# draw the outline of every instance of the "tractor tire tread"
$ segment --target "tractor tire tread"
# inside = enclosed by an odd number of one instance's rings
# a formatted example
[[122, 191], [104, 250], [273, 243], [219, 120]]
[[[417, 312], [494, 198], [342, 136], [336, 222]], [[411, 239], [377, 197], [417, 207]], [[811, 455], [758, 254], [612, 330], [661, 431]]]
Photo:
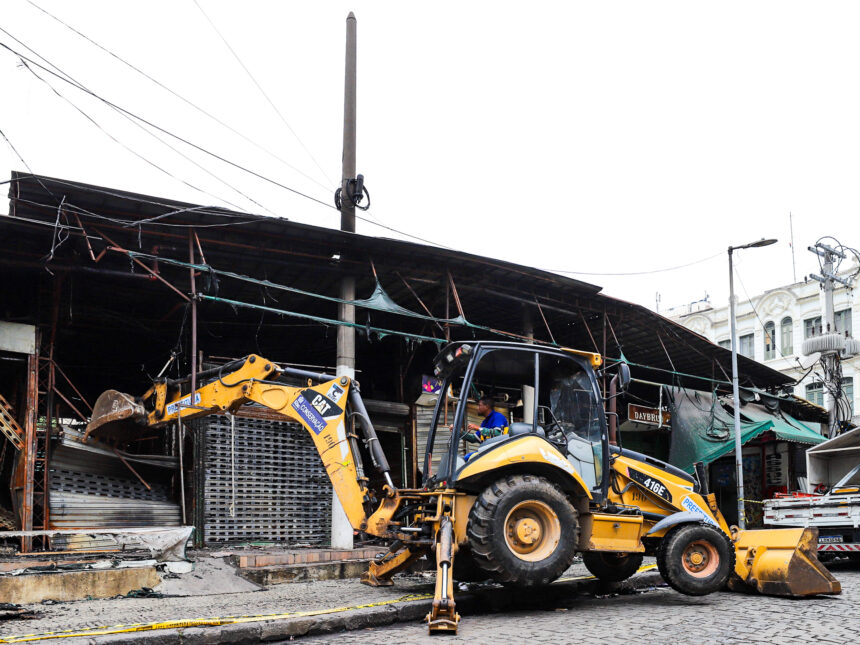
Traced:
[[[576, 511], [559, 488], [544, 478], [527, 475], [509, 475], [494, 482], [480, 494], [470, 513], [467, 534], [473, 559], [477, 566], [502, 584], [524, 587], [543, 586], [558, 578], [572, 563], [579, 537], [579, 526]], [[561, 545], [564, 550], [560, 558], [550, 569], [534, 575], [541, 568], [527, 562], [518, 571], [506, 565], [499, 556], [498, 549], [506, 549], [504, 533], [498, 534], [498, 528], [505, 520], [496, 515], [503, 500], [522, 487], [526, 487], [562, 505], [567, 505], [570, 516], [569, 520], [573, 527], [571, 539], [567, 545]]]
[[[665, 581], [674, 590], [685, 595], [698, 596], [706, 595], [725, 587], [729, 578], [734, 571], [736, 554], [731, 540], [720, 530], [707, 524], [682, 524], [673, 528], [665, 535], [658, 548], [657, 557], [658, 570]], [[716, 573], [707, 579], [699, 580], [685, 574], [679, 557], [677, 559], [678, 544], [685, 542], [694, 531], [700, 535], [713, 538], [714, 544], [723, 546], [721, 555], [724, 559]]]

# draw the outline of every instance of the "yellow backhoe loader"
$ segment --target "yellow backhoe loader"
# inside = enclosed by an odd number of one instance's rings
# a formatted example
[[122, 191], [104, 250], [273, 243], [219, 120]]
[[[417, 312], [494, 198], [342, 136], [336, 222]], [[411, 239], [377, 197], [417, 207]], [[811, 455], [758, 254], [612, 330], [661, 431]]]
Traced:
[[[454, 598], [454, 580], [493, 578], [502, 584], [527, 587], [547, 584], [560, 577], [580, 551], [588, 569], [602, 580], [620, 581], [634, 574], [646, 554], [656, 556], [660, 572], [671, 587], [684, 594], [703, 595], [728, 586], [785, 596], [840, 593], [840, 585], [816, 559], [817, 534], [814, 529], [739, 531], [729, 527], [698, 479], [664, 462], [609, 444], [606, 417], [595, 371], [603, 363], [599, 354], [522, 344], [482, 342], [448, 344], [434, 360], [435, 373], [443, 382], [426, 445], [421, 489], [395, 488], [389, 473], [390, 469], [360, 395], [357, 381], [285, 367], [255, 355], [197, 376], [202, 386], [192, 393], [188, 381], [159, 380], [140, 398], [109, 390], [98, 399], [86, 436], [134, 432], [131, 420], [150, 428], [205, 415], [236, 411], [242, 404], [257, 403], [298, 422], [309, 431], [352, 527], [388, 541], [390, 549], [371, 563], [362, 581], [373, 586], [392, 584], [392, 576], [424, 556], [435, 559], [437, 570], [435, 595], [427, 621], [431, 632], [456, 632], [459, 619]], [[489, 395], [502, 404], [506, 426], [470, 432], [468, 398]], [[384, 483], [373, 491], [360, 455], [367, 455]], [[624, 364], [617, 375], [623, 392], [630, 377]], [[471, 433], [480, 442], [475, 450], [460, 441]], [[285, 384], [284, 378], [301, 379], [302, 386]]]

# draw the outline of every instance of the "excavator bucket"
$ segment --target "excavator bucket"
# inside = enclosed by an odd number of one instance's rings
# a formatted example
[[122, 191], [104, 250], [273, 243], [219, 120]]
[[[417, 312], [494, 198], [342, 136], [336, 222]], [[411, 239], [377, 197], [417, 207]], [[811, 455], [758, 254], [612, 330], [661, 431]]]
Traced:
[[841, 585], [821, 563], [817, 557], [818, 528], [783, 529], [738, 531], [734, 542], [736, 557], [735, 574], [730, 578], [729, 587], [736, 591], [755, 591], [768, 595], [799, 597], [820, 594], [841, 594]]
[[113, 390], [107, 390], [100, 395], [94, 405], [91, 420], [87, 426], [85, 433], [84, 440], [92, 436], [97, 436], [111, 434], [123, 426], [125, 422], [142, 420], [146, 417], [146, 412], [143, 406], [130, 395]]

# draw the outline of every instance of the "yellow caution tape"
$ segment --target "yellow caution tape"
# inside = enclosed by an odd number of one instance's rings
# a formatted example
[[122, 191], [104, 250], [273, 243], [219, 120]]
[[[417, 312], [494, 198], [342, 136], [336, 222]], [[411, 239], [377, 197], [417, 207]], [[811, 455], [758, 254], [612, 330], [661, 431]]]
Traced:
[[[42, 640], [105, 635], [204, 626], [217, 626], [301, 617], [307, 617], [382, 606], [411, 601], [433, 599], [433, 593], [403, 595], [399, 598], [376, 602], [328, 609], [268, 614], [246, 615], [191, 619], [180, 619], [149, 623], [122, 624], [92, 628], [52, 631], [0, 638], [0, 644], [21, 643]], [[559, 578], [558, 582], [595, 579], [595, 576], [578, 576], [576, 577]], [[638, 568], [637, 573], [655, 569], [657, 565], [649, 564]]]
[[55, 639], [73, 637], [93, 636], [201, 626], [221, 626], [231, 624], [256, 622], [289, 618], [323, 615], [417, 600], [433, 599], [433, 594], [410, 594], [394, 599], [370, 603], [328, 609], [268, 614], [246, 615], [192, 619], [182, 619], [148, 623], [122, 624], [92, 628], [45, 632], [0, 638], [0, 643], [16, 643], [29, 642], [44, 639]]

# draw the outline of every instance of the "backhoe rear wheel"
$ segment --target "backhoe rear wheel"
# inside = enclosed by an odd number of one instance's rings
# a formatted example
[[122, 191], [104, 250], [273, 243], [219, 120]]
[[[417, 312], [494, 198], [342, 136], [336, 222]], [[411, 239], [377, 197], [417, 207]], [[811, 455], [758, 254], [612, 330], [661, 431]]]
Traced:
[[705, 595], [723, 589], [735, 567], [735, 551], [728, 537], [721, 531], [709, 525], [703, 524], [683, 524], [671, 530], [663, 539], [657, 553], [658, 569], [665, 580], [674, 590], [687, 595]]
[[582, 554], [584, 565], [594, 576], [603, 581], [610, 582], [619, 582], [627, 579], [637, 572], [643, 560], [643, 554], [639, 553], [595, 552], [586, 552]]
[[456, 581], [468, 583], [488, 581], [491, 577], [490, 574], [480, 569], [472, 556], [471, 549], [467, 546], [463, 546], [457, 553], [454, 561], [453, 576]]
[[544, 478], [528, 475], [512, 475], [496, 481], [481, 493], [470, 513], [467, 532], [472, 555], [478, 567], [503, 584], [524, 587], [545, 585], [559, 577], [571, 564], [575, 555], [579, 536], [579, 525], [577, 513], [570, 501], [554, 484]]

